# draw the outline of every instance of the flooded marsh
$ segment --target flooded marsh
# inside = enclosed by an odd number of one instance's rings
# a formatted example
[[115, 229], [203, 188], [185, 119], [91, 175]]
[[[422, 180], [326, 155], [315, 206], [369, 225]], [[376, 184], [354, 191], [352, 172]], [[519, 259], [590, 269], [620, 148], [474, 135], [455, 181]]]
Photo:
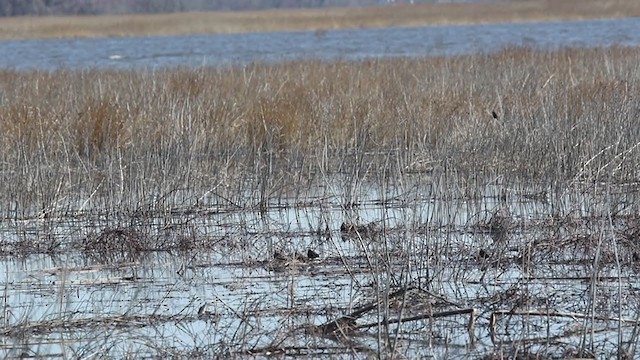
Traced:
[[[243, 357], [266, 356], [305, 357], [480, 357], [491, 358], [510, 357], [517, 352], [544, 358], [574, 356], [613, 356], [620, 351], [633, 351], [638, 317], [638, 264], [640, 223], [636, 190], [616, 194], [610, 189], [575, 189], [569, 194], [531, 197], [524, 187], [504, 193], [496, 186], [488, 186], [473, 197], [447, 198], [424, 187], [378, 191], [367, 185], [358, 202], [347, 208], [336, 194], [326, 193], [303, 204], [284, 200], [277, 206], [231, 211], [203, 203], [203, 210], [176, 214], [151, 214], [137, 221], [96, 217], [3, 220], [3, 266], [6, 270], [3, 309], [3, 348], [6, 355], [92, 357], [98, 354], [113, 357]], [[628, 204], [612, 212], [606, 198], [622, 200]], [[44, 250], [41, 244], [54, 242], [58, 247]]]
[[445, 58], [368, 60], [360, 62], [299, 62], [214, 69], [171, 69], [156, 71], [0, 71], [0, 176], [0, 258], [4, 270], [0, 353], [5, 357], [124, 358], [564, 358], [635, 357], [639, 321], [640, 217], [638, 185], [637, 49], [613, 48], [544, 51], [515, 48], [490, 55], [469, 55]]

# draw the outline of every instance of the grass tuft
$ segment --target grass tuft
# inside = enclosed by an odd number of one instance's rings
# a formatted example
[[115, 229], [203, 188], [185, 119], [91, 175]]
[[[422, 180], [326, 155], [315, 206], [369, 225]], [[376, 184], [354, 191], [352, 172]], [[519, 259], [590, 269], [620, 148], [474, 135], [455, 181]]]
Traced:
[[153, 250], [149, 246], [148, 238], [142, 234], [132, 229], [126, 228], [111, 228], [104, 230], [98, 234], [90, 234], [85, 240], [83, 249], [85, 253], [103, 263], [113, 263], [135, 261], [139, 259], [143, 252]]

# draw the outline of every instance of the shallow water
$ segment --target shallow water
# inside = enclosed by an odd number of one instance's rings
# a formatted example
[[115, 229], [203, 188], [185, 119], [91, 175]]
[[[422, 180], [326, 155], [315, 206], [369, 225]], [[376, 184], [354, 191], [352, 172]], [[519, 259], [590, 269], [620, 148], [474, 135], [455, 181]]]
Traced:
[[495, 51], [511, 46], [523, 46], [547, 49], [572, 46], [589, 47], [620, 45], [637, 47], [640, 43], [640, 18], [627, 18], [623, 19], [507, 24], [438, 26], [407, 28], [333, 30], [325, 33], [295, 32], [218, 35], [144, 37], [88, 39], [34, 40], [0, 41], [0, 68], [49, 70], [63, 67], [72, 69], [105, 68], [127, 69], [132, 68], [156, 69], [166, 67], [183, 66], [192, 67], [238, 65], [254, 62], [277, 62], [300, 59], [358, 59], [403, 56], [428, 56], [464, 54]]
[[[3, 253], [17, 241], [36, 238], [43, 244], [55, 240], [64, 250], [51, 255], [36, 252], [19, 256], [5, 253], [0, 264], [5, 270], [0, 352], [6, 358], [20, 355], [78, 357], [145, 357], [178, 355], [204, 359], [216, 356], [267, 356], [269, 352], [316, 358], [331, 355], [345, 358], [374, 356], [379, 352], [411, 357], [460, 358], [477, 357], [490, 353], [506, 353], [528, 341], [531, 350], [555, 355], [579, 348], [583, 334], [596, 331], [588, 346], [601, 358], [616, 352], [617, 321], [608, 320], [619, 316], [634, 322], [640, 313], [638, 265], [624, 235], [638, 228], [638, 193], [634, 186], [600, 194], [594, 191], [531, 195], [526, 189], [487, 186], [470, 196], [437, 197], [430, 188], [390, 189], [363, 188], [357, 202], [347, 209], [337, 194], [278, 201], [278, 205], [259, 210], [194, 212], [148, 219], [134, 223], [114, 218], [5, 220], [2, 224]], [[145, 251], [137, 255], [101, 257], [99, 253], [79, 251], [88, 237], [126, 226], [144, 235], [152, 243], [166, 244], [190, 238], [200, 245], [190, 249], [167, 248], [161, 251]], [[375, 309], [356, 318], [356, 330], [323, 334], [321, 326], [372, 303]], [[474, 308], [475, 327], [468, 331], [470, 314], [463, 313], [430, 320], [426, 315]], [[363, 227], [359, 233], [340, 231], [343, 223], [362, 225], [377, 224], [370, 231]], [[623, 198], [631, 205], [608, 220], [607, 212]], [[305, 254], [309, 248], [319, 253], [319, 260], [293, 260], [294, 253]], [[631, 340], [632, 323], [624, 323], [620, 330], [624, 340]], [[400, 326], [384, 324], [384, 317], [409, 319]], [[504, 211], [509, 225], [490, 226]], [[620, 266], [611, 258], [613, 241], [617, 241]], [[400, 298], [388, 295], [410, 287]], [[284, 253], [284, 260], [275, 259], [275, 252]], [[596, 253], [598, 241], [606, 245]]]

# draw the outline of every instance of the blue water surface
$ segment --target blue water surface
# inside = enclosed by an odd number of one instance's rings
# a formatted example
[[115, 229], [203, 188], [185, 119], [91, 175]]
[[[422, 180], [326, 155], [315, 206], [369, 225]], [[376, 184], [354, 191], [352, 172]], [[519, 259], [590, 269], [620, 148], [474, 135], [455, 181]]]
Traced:
[[59, 68], [84, 69], [88, 68], [147, 69], [181, 66], [193, 67], [239, 65], [255, 62], [279, 62], [298, 59], [346, 60], [400, 56], [426, 56], [449, 55], [496, 51], [509, 46], [524, 46], [548, 49], [577, 46], [588, 47], [617, 45], [636, 46], [640, 45], [640, 18], [612, 19], [580, 21], [435, 26], [403, 28], [333, 30], [325, 32], [288, 32], [206, 35], [73, 39], [24, 40], [0, 41], [0, 68], [53, 70]]

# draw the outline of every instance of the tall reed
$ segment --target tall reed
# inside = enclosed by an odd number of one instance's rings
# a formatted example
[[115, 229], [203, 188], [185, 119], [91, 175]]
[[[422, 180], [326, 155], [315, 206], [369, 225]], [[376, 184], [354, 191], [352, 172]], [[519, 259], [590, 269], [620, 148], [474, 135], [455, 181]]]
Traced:
[[428, 164], [430, 169], [463, 177], [497, 174], [514, 181], [557, 184], [576, 179], [637, 181], [640, 106], [636, 100], [640, 83], [637, 68], [638, 48], [609, 48], [542, 51], [519, 48], [506, 49], [496, 54], [481, 54], [444, 58], [402, 58], [345, 62], [298, 61], [281, 64], [254, 64], [242, 67], [188, 69], [178, 68], [154, 71], [60, 70], [52, 72], [0, 70], [0, 173], [2, 177], [1, 204], [4, 216], [110, 208], [133, 209], [148, 205], [162, 210], [175, 205], [195, 205], [203, 199], [193, 193], [216, 195], [216, 201], [247, 205], [296, 192], [322, 174], [347, 173], [363, 178], [370, 172], [402, 176], [420, 164]]

